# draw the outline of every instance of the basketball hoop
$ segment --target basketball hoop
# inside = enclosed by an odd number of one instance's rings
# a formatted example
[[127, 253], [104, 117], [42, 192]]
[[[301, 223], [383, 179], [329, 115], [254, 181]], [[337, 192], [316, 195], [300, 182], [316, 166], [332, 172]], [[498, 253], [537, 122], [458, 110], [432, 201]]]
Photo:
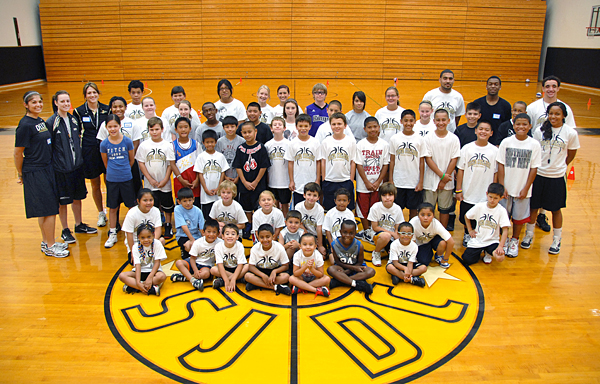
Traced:
[[600, 36], [600, 27], [586, 27], [587, 31], [587, 36], [589, 37]]

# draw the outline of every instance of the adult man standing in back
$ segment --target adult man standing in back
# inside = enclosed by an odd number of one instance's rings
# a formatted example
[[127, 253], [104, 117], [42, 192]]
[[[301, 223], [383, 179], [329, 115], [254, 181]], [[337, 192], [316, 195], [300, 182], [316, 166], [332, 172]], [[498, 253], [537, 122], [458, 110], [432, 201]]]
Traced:
[[511, 118], [511, 104], [507, 101], [499, 96], [499, 92], [501, 88], [501, 79], [497, 76], [492, 76], [487, 79], [486, 85], [487, 95], [475, 100], [481, 107], [481, 115], [480, 120], [488, 121], [492, 124], [493, 134], [489, 141], [492, 145], [500, 145], [498, 133], [499, 125]]
[[439, 109], [443, 109], [447, 111], [451, 120], [447, 127], [447, 131], [454, 132], [459, 124], [460, 116], [465, 115], [465, 106], [463, 97], [459, 92], [453, 89], [454, 79], [454, 72], [448, 69], [446, 69], [441, 72], [439, 80], [440, 84], [440, 87], [431, 90], [424, 95], [423, 99], [432, 102], [434, 112]]

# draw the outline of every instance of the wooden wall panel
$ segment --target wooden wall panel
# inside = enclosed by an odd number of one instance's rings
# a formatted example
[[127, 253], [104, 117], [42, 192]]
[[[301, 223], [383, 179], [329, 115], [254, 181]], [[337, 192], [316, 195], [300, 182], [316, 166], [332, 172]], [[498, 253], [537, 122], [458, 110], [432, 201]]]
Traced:
[[495, 73], [505, 80], [536, 79], [544, 26], [546, 3], [540, 0], [509, 0], [492, 4], [485, 0], [450, 0], [440, 5], [413, 0], [334, 0], [327, 2], [312, 0], [234, 0], [227, 2], [216, 0], [150, 0], [142, 3], [132, 0], [97, 0], [91, 13], [90, 5], [73, 0], [41, 0], [40, 12], [47, 77], [49, 81], [115, 80], [143, 79], [294, 78], [437, 79], [442, 69], [451, 68], [461, 80], [481, 79]]

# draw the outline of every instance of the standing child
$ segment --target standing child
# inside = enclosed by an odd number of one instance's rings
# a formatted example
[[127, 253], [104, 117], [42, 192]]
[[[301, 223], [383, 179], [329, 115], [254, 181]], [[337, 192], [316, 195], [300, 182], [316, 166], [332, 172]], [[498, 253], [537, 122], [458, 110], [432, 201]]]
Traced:
[[296, 252], [293, 257], [293, 275], [289, 277], [289, 281], [292, 286], [292, 294], [308, 292], [314, 292], [316, 296], [320, 296], [329, 297], [329, 291], [327, 287], [331, 279], [324, 274], [324, 264], [323, 257], [319, 251], [317, 251], [316, 237], [311, 234], [307, 233], [302, 235], [300, 242], [301, 249]]
[[156, 198], [155, 205], [165, 213], [165, 239], [169, 239], [173, 237], [171, 221], [174, 207], [171, 184], [171, 172], [175, 166], [175, 156], [172, 144], [163, 139], [162, 135], [164, 130], [163, 121], [157, 117], [153, 117], [148, 120], [148, 131], [152, 140], [147, 140], [140, 144], [136, 157], [141, 171], [144, 176], [144, 187], [151, 189], [154, 193]]
[[507, 197], [506, 207], [513, 224], [512, 236], [507, 245], [505, 251], [507, 257], [513, 258], [518, 256], [518, 246], [519, 238], [523, 225], [530, 222], [530, 200], [532, 193], [532, 185], [541, 164], [541, 147], [538, 141], [528, 136], [531, 125], [530, 117], [523, 113], [516, 116], [514, 125], [515, 135], [504, 139], [500, 145], [497, 157], [498, 167], [498, 182], [504, 185], [505, 189], [504, 197]]
[[229, 167], [225, 174], [225, 179], [237, 184], [239, 180], [236, 169], [232, 167], [233, 161], [234, 160], [237, 148], [245, 142], [244, 139], [236, 134], [237, 124], [237, 119], [232, 116], [227, 116], [223, 121], [223, 128], [225, 132], [225, 136], [218, 139], [215, 149], [218, 152], [222, 153], [225, 157], [228, 163]]
[[418, 110], [420, 119], [414, 124], [413, 130], [421, 137], [425, 136], [436, 129], [435, 125], [431, 116], [433, 112], [433, 107], [431, 102], [427, 100], [423, 100], [419, 105], [419, 109]]
[[402, 131], [401, 115], [405, 108], [400, 107], [399, 100], [399, 93], [396, 87], [393, 86], [386, 89], [385, 96], [387, 106], [378, 110], [375, 117], [381, 126], [381, 137], [387, 142], [398, 132]]
[[289, 276], [288, 272], [289, 260], [282, 244], [273, 241], [274, 230], [270, 224], [262, 224], [258, 229], [257, 233], [259, 242], [254, 245], [250, 251], [249, 266], [249, 272], [245, 275], [246, 285], [246, 291], [250, 291], [258, 288], [264, 288], [274, 290], [277, 295], [282, 294], [291, 295], [291, 289], [286, 285], [289, 280]]
[[195, 240], [189, 252], [189, 257], [185, 259], [176, 261], [176, 265], [181, 273], [171, 275], [171, 282], [177, 282], [190, 281], [191, 285], [200, 291], [204, 290], [204, 280], [210, 278], [210, 270], [215, 264], [215, 247], [224, 241], [218, 237], [219, 233], [219, 225], [217, 221], [208, 218], [204, 225], [203, 237]]
[[252, 224], [252, 233], [256, 241], [258, 228], [263, 224], [270, 224], [274, 229], [274, 238], [278, 240], [281, 229], [285, 226], [285, 222], [283, 214], [279, 209], [274, 206], [275, 202], [275, 197], [271, 191], [265, 190], [259, 194], [259, 204], [261, 208], [255, 211]]
[[227, 292], [231, 293], [235, 291], [237, 281], [243, 282], [243, 279], [248, 270], [249, 266], [246, 259], [244, 247], [241, 242], [237, 241], [238, 237], [238, 229], [236, 225], [229, 223], [224, 226], [221, 232], [223, 241], [215, 246], [215, 256], [216, 266], [211, 267], [211, 274], [216, 277], [213, 282], [213, 288], [216, 289], [224, 286]]
[[[198, 143], [202, 145], [202, 150], [206, 150], [205, 149], [202, 144], [202, 135], [206, 130], [212, 130], [216, 132], [218, 139], [219, 139], [227, 135], [226, 134], [222, 122], [216, 119], [217, 110], [213, 102], [205, 102], [202, 107], [202, 113], [207, 120], [199, 126], [195, 133], [194, 137]], [[237, 127], [237, 119], [230, 117], [235, 119], [235, 127]], [[235, 134], [235, 128], [234, 131]]]
[[110, 136], [101, 142], [100, 149], [101, 155], [107, 171], [106, 177], [107, 197], [107, 205], [110, 209], [109, 216], [109, 228], [108, 238], [105, 244], [105, 248], [111, 248], [117, 243], [117, 235], [116, 224], [118, 219], [117, 214], [119, 207], [122, 201], [130, 209], [135, 206], [135, 194], [132, 177], [131, 167], [134, 161], [134, 151], [133, 142], [122, 134], [120, 120], [117, 116], [110, 114], [106, 122], [106, 126]]
[[366, 280], [375, 276], [375, 270], [367, 266], [364, 260], [364, 248], [361, 242], [355, 238], [356, 232], [356, 224], [354, 220], [345, 220], [341, 222], [340, 236], [333, 241], [332, 246], [332, 252], [334, 263], [327, 269], [327, 273], [332, 277], [330, 281], [330, 290], [343, 285], [352, 287], [359, 291], [369, 294], [373, 292], [373, 287]]
[[200, 197], [203, 214], [208, 217], [215, 201], [219, 199], [217, 192], [219, 185], [225, 180], [225, 172], [229, 167], [227, 161], [222, 153], [215, 151], [217, 136], [213, 130], [208, 130], [203, 133], [203, 143], [206, 150], [197, 156], [193, 171], [197, 174], [201, 188], [201, 192]]
[[[169, 126], [165, 120], [163, 120], [156, 115], [156, 107], [155, 100], [151, 97], [146, 96], [142, 100], [142, 106], [144, 115], [137, 119], [135, 122], [137, 130], [142, 134], [141, 143], [151, 138], [149, 133], [148, 126], [148, 122], [151, 118], [155, 117], [161, 119], [163, 127], [163, 131], [161, 135], [164, 140], [170, 142], [172, 141], [172, 136], [170, 132], [170, 128], [164, 130], [164, 128]], [[137, 156], [137, 150], [136, 153]]]
[[279, 117], [274, 117], [271, 124], [274, 138], [265, 144], [271, 164], [268, 175], [268, 187], [275, 197], [276, 202], [281, 203], [283, 215], [287, 215], [289, 208], [289, 204], [291, 200], [291, 192], [289, 188], [289, 184], [288, 161], [285, 157], [290, 141], [284, 138], [285, 120]]
[[304, 188], [304, 194], [303, 199], [300, 203], [296, 204], [295, 208], [301, 215], [301, 222], [302, 226], [306, 232], [311, 233], [317, 237], [317, 248], [322, 254], [326, 254], [326, 249], [323, 245], [323, 230], [322, 226], [324, 221], [324, 209], [318, 202], [321, 197], [321, 189], [318, 183], [313, 182], [305, 184]]
[[[512, 115], [511, 119], [500, 124], [498, 129], [497, 138], [496, 142], [493, 142], [494, 145], [499, 146], [502, 141], [506, 138], [515, 134], [513, 126], [515, 117], [521, 113], [526, 113], [527, 104], [523, 101], [518, 101], [514, 103], [511, 111]], [[528, 136], [532, 136], [531, 130]]]
[[391, 245], [389, 259], [385, 270], [390, 274], [393, 285], [397, 285], [402, 281], [421, 287], [425, 287], [425, 280], [421, 275], [427, 271], [427, 266], [418, 262], [417, 257], [418, 251], [418, 247], [416, 243], [412, 241], [413, 234], [414, 230], [412, 225], [408, 222], [403, 222], [398, 226], [399, 234], [399, 238], [394, 241]]
[[[474, 264], [478, 262], [481, 256], [481, 252], [485, 251], [483, 262], [489, 265], [492, 261], [493, 254], [500, 263], [504, 258], [504, 247], [510, 226], [510, 220], [505, 208], [498, 203], [503, 199], [504, 191], [504, 187], [498, 183], [491, 183], [487, 189], [487, 201], [478, 203], [466, 212], [466, 226], [470, 236], [466, 249], [462, 256], [464, 263], [468, 265]], [[475, 230], [472, 225], [472, 221], [476, 223]], [[500, 228], [502, 228], [502, 235], [500, 236]]]
[[261, 85], [257, 92], [257, 100], [260, 106], [261, 110], [260, 122], [270, 125], [272, 120], [274, 116], [273, 108], [267, 103], [270, 99], [270, 88], [266, 85]]
[[144, 84], [139, 80], [132, 80], [128, 85], [128, 91], [132, 100], [131, 103], [127, 104], [127, 108], [125, 113], [127, 117], [133, 120], [136, 120], [144, 116], [144, 112], [143, 110], [141, 101], [144, 90]]
[[233, 87], [230, 81], [226, 79], [221, 79], [218, 83], [217, 89], [220, 100], [215, 103], [215, 105], [217, 112], [217, 120], [223, 121], [226, 116], [232, 116], [241, 122], [246, 120], [246, 115], [244, 105], [242, 102], [233, 97]]
[[173, 123], [171, 129], [171, 133], [174, 137], [172, 135], [172, 141], [180, 137], [176, 129], [176, 120], [180, 117], [184, 117], [190, 120], [190, 132], [188, 136], [195, 139], [197, 130], [200, 125], [199, 118], [195, 119], [192, 119], [191, 111], [193, 111], [191, 104], [188, 100], [183, 100], [179, 103], [178, 112], [179, 116]]
[[283, 119], [285, 120], [285, 126], [284, 137], [290, 141], [298, 136], [298, 132], [296, 128], [296, 120], [299, 115], [299, 108], [297, 102], [293, 99], [288, 99], [284, 105]]
[[363, 227], [363, 238], [372, 244], [374, 234], [369, 219], [369, 212], [372, 206], [379, 201], [379, 188], [381, 184], [388, 175], [389, 155], [389, 144], [384, 140], [379, 137], [380, 133], [380, 127], [376, 118], [372, 117], [368, 117], [365, 121], [364, 131], [367, 133], [367, 137], [358, 142], [357, 147], [358, 155], [356, 165], [356, 172], [357, 208], [356, 210], [357, 216], [361, 219]]
[[460, 147], [463, 148], [467, 144], [473, 142], [477, 140], [476, 129], [478, 125], [478, 122], [481, 117], [481, 107], [477, 102], [472, 102], [467, 104], [466, 109], [466, 117], [467, 123], [458, 126], [455, 132], [454, 132], [459, 139], [460, 143]]
[[[334, 113], [342, 112], [342, 105], [340, 101], [336, 100], [333, 100], [328, 104], [327, 111], [329, 119], [322, 124], [317, 132], [315, 136], [318, 142], [322, 143], [325, 139], [333, 134], [329, 120]], [[353, 138], [354, 138], [352, 131], [348, 125], [344, 129], [344, 134]]]
[[297, 117], [296, 126], [299, 136], [291, 141], [285, 154], [284, 159], [288, 161], [288, 170], [290, 182], [289, 187], [293, 194], [293, 208], [303, 200], [304, 187], [307, 183], [316, 182], [320, 182], [321, 177], [320, 173], [321, 169], [317, 159], [320, 143], [313, 137], [309, 135], [311, 124], [311, 117], [305, 114], [302, 114]]
[[423, 138], [417, 133], [413, 129], [416, 117], [414, 111], [408, 109], [402, 112], [402, 117], [403, 131], [396, 134], [390, 140], [389, 153], [390, 151], [390, 167], [389, 172], [390, 178], [390, 182], [394, 184], [397, 189], [396, 199], [395, 203], [403, 209], [407, 208], [409, 211], [409, 220], [417, 215], [417, 209], [423, 200], [423, 187], [425, 167], [425, 158], [426, 150]]
[[195, 140], [190, 138], [190, 120], [186, 117], [178, 117], [174, 123], [179, 136], [173, 143], [175, 159], [175, 167], [171, 168], [174, 175], [173, 186], [174, 192], [177, 197], [180, 188], [191, 188], [195, 199], [194, 203], [200, 208], [200, 196], [199, 179], [193, 168], [198, 156], [198, 144]]
[[234, 224], [242, 231], [246, 226], [247, 218], [242, 207], [234, 198], [237, 194], [237, 188], [235, 184], [228, 180], [224, 180], [219, 186], [217, 192], [221, 199], [217, 200], [212, 206], [209, 217], [218, 221], [221, 228], [226, 224]]
[[329, 117], [327, 111], [328, 104], [325, 101], [327, 94], [327, 88], [323, 83], [318, 83], [313, 86], [312, 91], [314, 102], [306, 107], [306, 114], [311, 117], [311, 127], [309, 133], [311, 136], [315, 137], [320, 125], [327, 121]]
[[414, 237], [418, 246], [417, 261], [423, 265], [428, 266], [434, 257], [435, 252], [435, 261], [443, 268], [450, 268], [449, 259], [454, 246], [454, 241], [451, 235], [434, 215], [435, 208], [432, 204], [425, 202], [418, 208], [418, 216], [411, 219], [410, 222], [414, 229]]
[[301, 228], [302, 222], [302, 214], [298, 211], [292, 210], [288, 212], [286, 219], [286, 227], [280, 231], [278, 239], [279, 243], [283, 245], [289, 258], [293, 258], [293, 256], [300, 248], [300, 238], [304, 233], [304, 229]]
[[[344, 188], [340, 188], [334, 193], [335, 203], [335, 208], [328, 211], [324, 219], [322, 228], [325, 232], [327, 241], [327, 248], [331, 250], [331, 245], [335, 239], [337, 239], [340, 235], [341, 225], [344, 220], [349, 220], [354, 221], [354, 215], [347, 207], [350, 200], [350, 192]], [[329, 256], [329, 261], [334, 264], [333, 254], [330, 251]]]
[[[171, 98], [174, 104], [166, 108], [163, 112], [161, 116], [162, 120], [168, 123], [167, 127], [169, 132], [175, 134], [175, 121], [181, 116], [179, 112], [179, 107], [181, 103], [186, 99], [186, 94], [184, 88], [181, 86], [174, 86], [171, 91]], [[197, 112], [191, 109], [189, 118], [191, 121], [195, 121], [199, 126], [200, 121]]]
[[205, 221], [204, 217], [200, 209], [194, 205], [194, 195], [191, 189], [186, 187], [179, 189], [177, 196], [178, 204], [174, 210], [176, 233], [176, 239], [181, 251], [181, 258], [185, 259], [189, 257], [189, 252], [194, 242], [201, 237], [201, 231], [204, 227]]
[[352, 97], [352, 101], [353, 109], [346, 113], [347, 123], [348, 121], [348, 126], [351, 130], [354, 136], [357, 143], [361, 140], [367, 137], [367, 135], [364, 129], [365, 125], [365, 119], [371, 116], [365, 109], [366, 103], [366, 94], [362, 91], [355, 91]]
[[123, 290], [127, 293], [135, 293], [141, 291], [148, 295], [153, 294], [160, 297], [160, 288], [166, 279], [166, 274], [162, 271], [161, 260], [166, 260], [167, 256], [164, 248], [160, 241], [154, 238], [154, 228], [150, 223], [139, 225], [137, 232], [137, 237], [138, 241], [133, 248], [132, 254], [134, 268], [129, 272], [120, 272], [119, 279], [125, 284]]
[[[285, 102], [289, 99], [290, 95], [290, 88], [286, 85], [279, 85], [277, 92], [277, 96], [281, 103], [272, 108], [274, 113], [273, 117], [277, 116], [285, 118], [284, 114]], [[303, 113], [302, 109], [299, 106], [298, 109], [299, 114]]]
[[385, 249], [389, 253], [389, 248], [394, 239], [398, 239], [398, 227], [399, 223], [403, 222], [403, 215], [402, 210], [398, 205], [394, 203], [397, 191], [393, 183], [387, 182], [382, 185], [379, 191], [381, 201], [374, 204], [371, 209], [368, 218], [372, 226], [372, 229], [375, 233], [374, 240], [376, 248], [372, 253], [372, 262], [374, 266], [381, 266], [381, 251]]
[[138, 193], [137, 198], [137, 205], [130, 209], [127, 214], [123, 223], [122, 229], [126, 235], [125, 244], [128, 251], [129, 262], [133, 263], [131, 251], [134, 247], [134, 243], [138, 242], [137, 237], [137, 229], [143, 224], [151, 224], [154, 228], [154, 237], [164, 245], [164, 238], [162, 238], [161, 217], [159, 209], [154, 206], [154, 196], [151, 190], [143, 187]]
[[[265, 144], [273, 138], [273, 134], [268, 124], [260, 122], [261, 110], [260, 105], [256, 102], [249, 103], [246, 111], [247, 117], [247, 122], [252, 122], [255, 127], [257, 132], [256, 137], [256, 141], [262, 144]], [[241, 132], [242, 127], [243, 123], [238, 126], [236, 133], [239, 135], [243, 136]]]

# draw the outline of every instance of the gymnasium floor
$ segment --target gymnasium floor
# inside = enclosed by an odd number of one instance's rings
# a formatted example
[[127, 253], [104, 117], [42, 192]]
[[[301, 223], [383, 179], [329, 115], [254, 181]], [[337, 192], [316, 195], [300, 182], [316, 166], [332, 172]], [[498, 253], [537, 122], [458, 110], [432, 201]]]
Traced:
[[[70, 91], [74, 106], [82, 104], [82, 83], [41, 83], [21, 89], [0, 89], [0, 173], [0, 216], [5, 249], [0, 255], [3, 282], [0, 297], [0, 382], [101, 383], [235, 382], [312, 383], [335, 382], [358, 383], [416, 382], [421, 383], [596, 383], [600, 382], [600, 264], [598, 215], [600, 211], [597, 174], [600, 119], [599, 91], [563, 85], [558, 97], [572, 106], [580, 133], [581, 147], [574, 162], [575, 181], [569, 181], [568, 207], [564, 211], [562, 252], [554, 256], [546, 253], [553, 236], [536, 229], [534, 242], [530, 250], [521, 250], [518, 258], [488, 265], [480, 263], [466, 269], [454, 256], [447, 272], [432, 266], [426, 275], [427, 285], [424, 289], [403, 284], [393, 287], [383, 267], [377, 269], [374, 294], [369, 297], [345, 288], [334, 289], [330, 299], [302, 295], [290, 298], [263, 291], [227, 293], [207, 287], [201, 294], [186, 283], [165, 283], [160, 297], [125, 294], [116, 278], [127, 259], [121, 232], [118, 245], [107, 251], [103, 246], [107, 236], [106, 226], [96, 235], [79, 235], [68, 259], [46, 258], [39, 250], [40, 235], [36, 220], [25, 220], [22, 191], [13, 164], [14, 128], [23, 114], [21, 98], [26, 89], [36, 89], [45, 96], [44, 119], [51, 115], [50, 95], [61, 88]], [[373, 114], [384, 104], [383, 92], [393, 81], [353, 81], [334, 79], [284, 81], [244, 79], [234, 87], [234, 96], [247, 104], [263, 82], [272, 88], [271, 106], [276, 104], [276, 86], [286, 83], [303, 108], [311, 102], [310, 89], [315, 82], [329, 83], [328, 100], [339, 99], [349, 111], [351, 94], [359, 88], [368, 94], [367, 111]], [[170, 104], [170, 87], [182, 84], [196, 110], [206, 100], [216, 101], [216, 80], [180, 82], [148, 81], [146, 93], [156, 98], [159, 113]], [[401, 106], [414, 109], [425, 92], [437, 86], [437, 81], [399, 81]], [[540, 84], [505, 83], [500, 95], [510, 101], [534, 101]], [[456, 82], [455, 87], [469, 101], [485, 94], [484, 82]], [[127, 96], [125, 82], [98, 82], [104, 103], [113, 95]], [[94, 225], [97, 218], [92, 200], [84, 201], [84, 221]], [[171, 241], [163, 269], [170, 275], [172, 262], [180, 256]], [[461, 245], [462, 227], [458, 222], [453, 237]], [[458, 244], [454, 253], [461, 255], [463, 248]]]

